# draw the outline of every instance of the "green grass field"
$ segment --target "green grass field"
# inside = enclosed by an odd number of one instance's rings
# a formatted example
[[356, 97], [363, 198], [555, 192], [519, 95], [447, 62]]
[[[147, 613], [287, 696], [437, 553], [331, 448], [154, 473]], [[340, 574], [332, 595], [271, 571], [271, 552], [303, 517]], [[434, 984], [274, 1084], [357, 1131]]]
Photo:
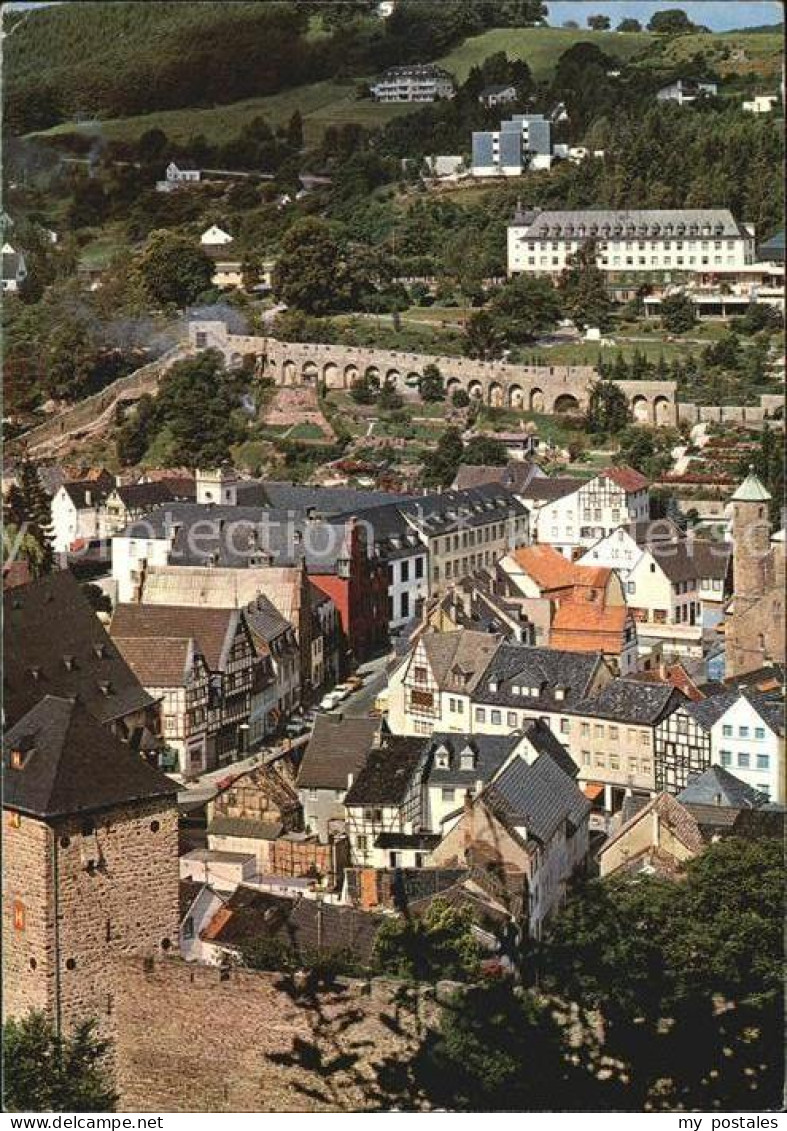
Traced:
[[[174, 141], [184, 143], [194, 136], [203, 134], [210, 143], [219, 143], [237, 135], [243, 127], [261, 115], [272, 125], [286, 124], [294, 111], [299, 110], [303, 117], [306, 144], [318, 143], [326, 128], [351, 123], [369, 127], [384, 125], [388, 121], [412, 110], [410, 104], [379, 104], [369, 100], [358, 101], [355, 97], [355, 83], [345, 84], [326, 81], [297, 87], [266, 97], [251, 99], [210, 108], [189, 108], [157, 112], [125, 118], [105, 119], [100, 124], [101, 134], [108, 140], [133, 140], [149, 129], [160, 128]], [[72, 122], [65, 122], [33, 136], [42, 137], [55, 137], [80, 131], [80, 127]], [[96, 132], [95, 122], [88, 127], [91, 132]]]
[[472, 66], [478, 65], [491, 55], [503, 50], [510, 59], [518, 58], [526, 60], [536, 80], [550, 77], [559, 55], [578, 42], [588, 41], [624, 61], [652, 43], [656, 37], [648, 33], [617, 34], [613, 32], [592, 32], [587, 29], [572, 29], [535, 27], [531, 28], [497, 28], [468, 39], [438, 61], [461, 82], [465, 81]]

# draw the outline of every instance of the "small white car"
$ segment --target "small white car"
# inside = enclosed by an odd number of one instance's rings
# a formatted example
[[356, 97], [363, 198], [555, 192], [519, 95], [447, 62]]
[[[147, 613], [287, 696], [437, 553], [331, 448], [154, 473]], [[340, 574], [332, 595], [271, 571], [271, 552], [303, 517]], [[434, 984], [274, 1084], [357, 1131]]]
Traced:
[[338, 697], [338, 702], [342, 702], [349, 697], [353, 690], [353, 688], [347, 684], [343, 683], [336, 686], [330, 694]]
[[326, 694], [321, 700], [319, 704], [320, 710], [329, 711], [338, 705], [342, 700], [342, 696], [337, 694], [335, 690]]

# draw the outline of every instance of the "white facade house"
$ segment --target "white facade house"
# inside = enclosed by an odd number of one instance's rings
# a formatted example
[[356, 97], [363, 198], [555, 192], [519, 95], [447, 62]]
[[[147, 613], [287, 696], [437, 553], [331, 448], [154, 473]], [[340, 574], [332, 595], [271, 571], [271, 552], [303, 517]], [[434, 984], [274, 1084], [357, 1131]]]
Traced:
[[556, 276], [561, 274], [579, 249], [590, 240], [595, 241], [597, 266], [609, 273], [643, 274], [664, 273], [670, 277], [676, 274], [706, 272], [714, 268], [739, 269], [753, 262], [755, 243], [753, 227], [736, 222], [729, 209], [623, 210], [591, 209], [571, 211], [518, 211], [508, 229], [508, 274], [522, 273]]
[[432, 64], [391, 67], [370, 88], [373, 96], [377, 102], [431, 102], [441, 99], [452, 99], [455, 95], [455, 85], [452, 76], [440, 68]]
[[200, 242], [203, 247], [212, 248], [223, 247], [233, 242], [233, 238], [231, 235], [214, 224], [204, 231], [200, 238]]
[[64, 483], [55, 493], [51, 501], [51, 512], [54, 550], [59, 553], [66, 552], [80, 544], [97, 540], [104, 535], [104, 507], [108, 492], [106, 486], [90, 481]]
[[751, 100], [742, 102], [742, 109], [747, 112], [758, 114], [769, 113], [777, 108], [780, 100], [778, 95], [757, 95]]
[[2, 292], [15, 293], [27, 277], [26, 261], [22, 252], [18, 251], [9, 243], [3, 243], [2, 248]]
[[767, 795], [771, 801], [782, 803], [786, 801], [784, 783], [784, 725], [781, 705], [739, 692], [710, 728], [712, 762], [727, 769], [747, 784]]
[[[550, 489], [535, 479], [528, 488], [532, 495], [531, 528], [535, 541], [550, 544], [571, 560], [578, 548], [588, 549], [621, 526], [647, 521], [649, 514], [649, 482], [640, 473], [625, 467], [609, 467], [589, 481], [579, 484], [573, 490], [569, 481], [565, 481], [567, 489], [564, 494], [556, 490], [557, 497], [549, 499]], [[547, 494], [547, 499], [538, 507], [539, 494]], [[524, 505], [531, 506], [528, 496]], [[600, 562], [588, 564], [608, 564]]]
[[668, 101], [673, 102], [681, 106], [691, 104], [704, 97], [715, 96], [718, 92], [718, 84], [711, 81], [701, 81], [690, 79], [678, 79], [658, 90], [656, 96], [658, 101], [664, 102]]
[[182, 169], [172, 160], [166, 167], [164, 179], [156, 182], [156, 191], [163, 192], [171, 192], [183, 187], [200, 183], [202, 175], [199, 169]]

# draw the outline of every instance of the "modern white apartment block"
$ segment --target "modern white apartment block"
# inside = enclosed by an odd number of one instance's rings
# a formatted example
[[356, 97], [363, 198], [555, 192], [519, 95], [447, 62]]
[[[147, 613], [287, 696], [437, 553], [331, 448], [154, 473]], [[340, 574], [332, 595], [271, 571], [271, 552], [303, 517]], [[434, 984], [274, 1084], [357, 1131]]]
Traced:
[[452, 99], [455, 95], [455, 86], [452, 76], [440, 68], [432, 64], [395, 67], [389, 68], [370, 89], [377, 102], [431, 102], [441, 99]]
[[473, 177], [518, 176], [530, 169], [549, 169], [552, 163], [551, 122], [539, 115], [515, 115], [509, 120], [502, 122], [498, 131], [474, 132], [472, 136], [472, 173]]
[[706, 272], [713, 269], [740, 269], [754, 262], [755, 242], [753, 226], [739, 223], [728, 209], [626, 210], [589, 209], [572, 211], [518, 211], [508, 229], [508, 273], [559, 276], [582, 245], [594, 240], [598, 267], [609, 274], [662, 274], [668, 279], [676, 275]]

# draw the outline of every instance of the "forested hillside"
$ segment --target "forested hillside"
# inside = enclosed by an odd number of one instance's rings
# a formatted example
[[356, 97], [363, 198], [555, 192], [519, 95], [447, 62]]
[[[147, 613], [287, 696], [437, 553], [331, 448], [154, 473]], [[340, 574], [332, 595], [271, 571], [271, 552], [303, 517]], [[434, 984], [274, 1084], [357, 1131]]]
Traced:
[[429, 0], [401, 0], [390, 20], [377, 19], [373, 0], [333, 2], [233, 2], [217, 4], [155, 3], [68, 3], [16, 16], [6, 41], [5, 82], [6, 127], [16, 134], [41, 129], [78, 116], [121, 117], [157, 110], [231, 103], [331, 76], [369, 73], [398, 62], [436, 57], [466, 37], [495, 25], [528, 26], [545, 13], [540, 0], [465, 0], [443, 7], [439, 21]]

